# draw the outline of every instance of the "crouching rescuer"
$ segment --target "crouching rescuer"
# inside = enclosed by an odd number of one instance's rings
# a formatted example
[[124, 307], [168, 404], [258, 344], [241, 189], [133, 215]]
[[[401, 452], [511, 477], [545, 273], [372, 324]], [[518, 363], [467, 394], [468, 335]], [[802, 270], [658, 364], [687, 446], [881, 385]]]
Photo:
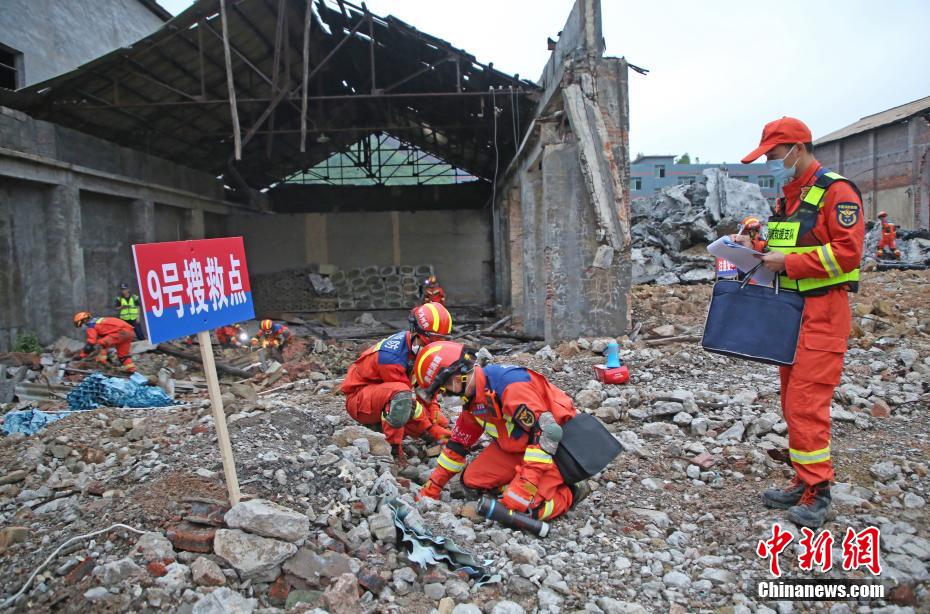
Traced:
[[437, 441], [445, 441], [450, 434], [448, 421], [436, 402], [423, 403], [414, 395], [412, 372], [415, 360], [425, 345], [450, 335], [452, 328], [452, 316], [442, 304], [429, 303], [414, 308], [409, 315], [409, 330], [396, 333], [364, 351], [350, 367], [341, 388], [346, 397], [346, 409], [350, 416], [361, 424], [378, 427], [402, 459], [402, 443], [405, 436], [417, 438], [427, 435]]
[[[462, 472], [462, 483], [469, 488], [501, 495], [499, 503], [511, 510], [542, 520], [552, 519], [566, 512], [586, 497], [590, 490], [585, 478], [599, 471], [617, 455], [619, 444], [592, 415], [580, 414], [576, 423], [576, 411], [570, 397], [539, 374], [523, 367], [499, 365], [481, 366], [475, 364], [475, 354], [461, 344], [444, 341], [427, 346], [417, 359], [414, 372], [420, 392], [431, 399], [437, 394], [462, 396], [464, 407], [428, 481], [419, 492], [419, 496], [438, 499], [442, 489], [453, 476]], [[485, 432], [495, 440], [466, 466], [466, 455]], [[585, 458], [585, 443], [593, 454]], [[613, 445], [599, 437], [605, 433]]]
[[130, 352], [132, 342], [136, 340], [136, 335], [132, 324], [121, 319], [112, 317], [103, 317], [93, 318], [89, 312], [83, 311], [74, 315], [73, 322], [76, 328], [85, 327], [86, 345], [79, 354], [81, 358], [86, 358], [95, 351], [100, 350], [96, 359], [99, 364], [106, 364], [108, 360], [107, 356], [109, 348], [115, 348], [121, 365], [127, 372], [132, 373], [136, 371]]

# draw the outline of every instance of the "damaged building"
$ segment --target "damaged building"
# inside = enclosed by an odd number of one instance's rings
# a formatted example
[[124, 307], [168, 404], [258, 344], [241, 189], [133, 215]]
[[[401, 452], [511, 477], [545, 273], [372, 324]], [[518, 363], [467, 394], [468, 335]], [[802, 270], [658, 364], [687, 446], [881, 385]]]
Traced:
[[[135, 279], [129, 247], [134, 243], [243, 235], [251, 273], [256, 280], [259, 312], [341, 310], [354, 317], [362, 310], [402, 307], [418, 275], [434, 271], [446, 288], [452, 308], [501, 306], [526, 334], [553, 339], [624, 332], [628, 328], [630, 271], [627, 63], [604, 55], [599, 0], [576, 1], [539, 82], [504, 73], [452, 45], [391, 16], [381, 17], [347, 1], [259, 0], [199, 0], [187, 10], [154, 28], [151, 34], [57, 76], [0, 95], [0, 348], [6, 349], [20, 331], [36, 331], [44, 343], [71, 331], [70, 314], [79, 309], [106, 311], [119, 282]], [[333, 275], [335, 294], [316, 304], [304, 297], [298, 284], [281, 282], [287, 270], [304, 279], [309, 271]], [[114, 2], [132, 22], [130, 8], [158, 20], [149, 2]], [[19, 2], [22, 19], [48, 4]], [[30, 49], [21, 49], [20, 65], [31, 66]], [[0, 43], [13, 39], [5, 20]], [[271, 287], [261, 293], [261, 276], [269, 275]]]

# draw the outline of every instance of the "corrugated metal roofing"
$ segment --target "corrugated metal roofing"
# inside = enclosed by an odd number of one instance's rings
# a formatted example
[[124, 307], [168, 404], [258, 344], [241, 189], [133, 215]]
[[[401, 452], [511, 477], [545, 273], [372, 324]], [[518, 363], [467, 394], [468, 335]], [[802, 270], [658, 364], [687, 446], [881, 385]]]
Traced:
[[930, 96], [875, 114], [861, 118], [860, 120], [841, 129], [828, 134], [816, 140], [813, 144], [818, 145], [842, 139], [883, 126], [902, 121], [915, 116], [930, 112]]

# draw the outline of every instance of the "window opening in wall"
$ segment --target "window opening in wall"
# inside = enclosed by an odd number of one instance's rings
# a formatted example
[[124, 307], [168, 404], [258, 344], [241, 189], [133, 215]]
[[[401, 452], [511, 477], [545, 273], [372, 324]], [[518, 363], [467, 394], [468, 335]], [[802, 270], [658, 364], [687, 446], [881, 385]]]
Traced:
[[642, 188], [642, 178], [638, 177], [636, 177], [631, 180], [633, 190], [641, 190]]
[[679, 176], [678, 179], [678, 185], [690, 185], [694, 183], [696, 179], [696, 176]]
[[22, 84], [21, 58], [22, 54], [4, 45], [0, 44], [0, 88], [15, 90]]
[[745, 182], [749, 182], [749, 176], [732, 176], [732, 180], [733, 179]]
[[663, 178], [666, 176], [665, 173], [665, 165], [656, 165], [655, 168], [655, 177], [659, 178]]
[[766, 189], [774, 189], [775, 185], [774, 176], [759, 176], [759, 187]]

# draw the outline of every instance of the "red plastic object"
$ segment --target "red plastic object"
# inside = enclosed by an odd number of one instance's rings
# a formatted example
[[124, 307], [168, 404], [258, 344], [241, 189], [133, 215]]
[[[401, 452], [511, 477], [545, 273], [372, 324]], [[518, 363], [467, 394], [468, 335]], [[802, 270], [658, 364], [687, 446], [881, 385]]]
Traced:
[[629, 369], [624, 365], [614, 368], [608, 368], [604, 365], [594, 365], [594, 371], [597, 380], [605, 384], [623, 384], [629, 382]]

